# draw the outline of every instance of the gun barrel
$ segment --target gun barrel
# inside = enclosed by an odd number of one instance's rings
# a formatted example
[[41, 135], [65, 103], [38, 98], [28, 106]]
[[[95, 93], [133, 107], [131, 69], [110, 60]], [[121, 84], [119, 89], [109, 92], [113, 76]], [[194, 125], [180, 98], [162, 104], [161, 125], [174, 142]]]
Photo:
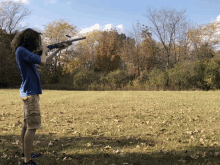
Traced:
[[82, 37], [84, 38], [79, 38], [67, 41], [70, 42], [81, 40], [86, 39], [86, 37]]
[[50, 50], [53, 49], [55, 48], [49, 48], [52, 47], [57, 44], [66, 43], [68, 43], [80, 40], [86, 39], [86, 37], [81, 37], [83, 38], [77, 38], [75, 39], [62, 42], [50, 45], [47, 46]]

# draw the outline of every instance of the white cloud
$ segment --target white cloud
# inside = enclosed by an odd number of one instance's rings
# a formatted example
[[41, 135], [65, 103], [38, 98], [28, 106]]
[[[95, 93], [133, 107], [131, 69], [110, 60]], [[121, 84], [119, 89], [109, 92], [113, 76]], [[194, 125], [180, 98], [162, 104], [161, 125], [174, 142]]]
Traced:
[[88, 28], [85, 28], [80, 31], [80, 33], [85, 33], [90, 32], [94, 30], [99, 30], [101, 28], [99, 24], [96, 23], [96, 24]]
[[119, 33], [125, 32], [124, 31], [124, 26], [122, 24], [118, 25], [115, 27], [114, 28], [113, 24], [108, 24], [104, 25], [103, 29], [102, 26], [97, 23], [96, 24], [88, 28], [86, 28], [82, 29], [79, 33], [81, 34], [93, 31], [94, 30], [111, 31], [110, 30], [115, 28]]
[[107, 30], [107, 31], [112, 29], [113, 27], [113, 25], [111, 24], [106, 24], [104, 27], [103, 31], [104, 29], [104, 31]]
[[25, 4], [29, 4], [29, 0], [13, 0], [16, 2], [21, 2]]
[[121, 24], [117, 26], [117, 28], [122, 29], [123, 27], [123, 25]]
[[220, 21], [220, 14], [217, 18], [217, 21]]
[[124, 31], [124, 27], [121, 23], [120, 25], [117, 25], [116, 27], [119, 33], [125, 32]]

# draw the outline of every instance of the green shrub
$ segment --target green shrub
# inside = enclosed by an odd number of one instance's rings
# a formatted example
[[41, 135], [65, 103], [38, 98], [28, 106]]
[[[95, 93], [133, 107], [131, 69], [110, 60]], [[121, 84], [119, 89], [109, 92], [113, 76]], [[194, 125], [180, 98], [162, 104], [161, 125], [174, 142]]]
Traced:
[[192, 78], [191, 83], [195, 88], [205, 89], [203, 88], [205, 88], [204, 75], [205, 67], [206, 67], [204, 62], [199, 60], [197, 62], [196, 60], [193, 64], [193, 66], [195, 74]]
[[213, 59], [211, 59], [207, 64], [206, 68], [205, 69], [204, 76], [204, 80], [208, 88], [219, 89], [220, 85], [219, 83], [220, 79], [220, 65]]
[[52, 74], [48, 74], [46, 75], [45, 75], [43, 80], [47, 83], [45, 84], [55, 84], [59, 83], [59, 75]]
[[107, 83], [108, 85], [108, 79], [106, 77], [102, 76], [100, 79], [100, 82], [104, 87]]
[[167, 81], [167, 77], [168, 79], [166, 72], [161, 71], [160, 69], [155, 68], [153, 69], [152, 69], [148, 76], [148, 80], [147, 80], [146, 84], [150, 90], [154, 90], [154, 89], [158, 90], [161, 89], [165, 89]]
[[88, 86], [88, 90], [97, 91], [105, 90], [105, 86], [102, 84], [92, 83], [92, 84]]
[[99, 74], [95, 73], [97, 72], [86, 70], [88, 69], [85, 69], [77, 73], [74, 77], [74, 87], [76, 87], [78, 89], [84, 89], [82, 90], [88, 89], [88, 86], [95, 82], [95, 83], [99, 83], [101, 81], [99, 80], [100, 78]]
[[109, 84], [113, 86], [116, 86], [116, 88], [121, 88], [126, 85], [129, 81], [129, 77], [125, 71], [119, 70], [115, 70], [117, 71], [110, 72], [106, 77], [106, 79], [104, 79], [103, 77], [102, 82], [105, 81], [106, 81], [107, 78]]
[[204, 76], [206, 67], [206, 65], [203, 61], [197, 60], [199, 61], [184, 61], [184, 62], [180, 64], [176, 64], [175, 67], [169, 70], [169, 85], [172, 89], [177, 90], [196, 89], [200, 88], [201, 89], [206, 90], [208, 87], [204, 80]]
[[130, 86], [132, 90], [146, 90], [146, 83], [139, 83], [141, 82], [137, 79], [134, 79], [132, 82], [132, 86]]
[[145, 71], [142, 71], [139, 78], [138, 78], [140, 83], [143, 84], [148, 80], [149, 80], [149, 75], [147, 70], [143, 70]]
[[176, 64], [175, 67], [169, 70], [169, 86], [177, 90], [188, 89], [194, 86], [193, 85], [194, 80], [192, 80], [196, 78], [196, 71], [195, 73], [193, 62], [189, 61], [186, 61], [181, 64]]

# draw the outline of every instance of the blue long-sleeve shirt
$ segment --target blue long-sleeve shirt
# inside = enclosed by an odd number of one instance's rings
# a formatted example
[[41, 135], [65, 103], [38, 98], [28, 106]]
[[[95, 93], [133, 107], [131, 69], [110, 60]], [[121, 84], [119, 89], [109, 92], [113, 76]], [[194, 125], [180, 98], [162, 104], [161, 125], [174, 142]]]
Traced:
[[[20, 73], [22, 77], [22, 82], [20, 88], [20, 96], [23, 97], [30, 96], [28, 95], [42, 94], [42, 92], [40, 80], [40, 76], [37, 70], [37, 68], [35, 64], [40, 64], [41, 62], [41, 57], [31, 52], [25, 48], [20, 46], [16, 50], [15, 57], [16, 55], [16, 60]], [[50, 45], [52, 46], [48, 46], [48, 47], [50, 50], [58, 47], [56, 46], [58, 45]]]

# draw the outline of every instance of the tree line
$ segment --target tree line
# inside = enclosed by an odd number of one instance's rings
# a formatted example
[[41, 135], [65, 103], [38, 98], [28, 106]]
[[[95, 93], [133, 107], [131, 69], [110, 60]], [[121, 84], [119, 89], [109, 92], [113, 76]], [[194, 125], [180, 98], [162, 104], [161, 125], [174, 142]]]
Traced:
[[[207, 24], [195, 26], [187, 21], [184, 15], [186, 11], [167, 10], [164, 9], [158, 10], [148, 7], [146, 16], [151, 24], [148, 26], [141, 24], [137, 21], [129, 35], [123, 33], [119, 33], [116, 29], [105, 31], [96, 30], [83, 34], [87, 39], [75, 43], [66, 49], [59, 52], [53, 60], [52, 64], [42, 67], [37, 67], [41, 77], [42, 88], [50, 89], [97, 90], [190, 90], [199, 89], [204, 90], [219, 89], [220, 71], [219, 51], [215, 48], [219, 43], [220, 34], [218, 32], [220, 23], [215, 21]], [[21, 81], [21, 77], [16, 62], [15, 55], [11, 52], [10, 43], [13, 38], [22, 28], [18, 27], [16, 30], [16, 23], [20, 22], [6, 17], [14, 18], [9, 14], [0, 14], [0, 42], [1, 46], [0, 53], [0, 60], [2, 61], [0, 67], [0, 84], [8, 84], [8, 87], [20, 87]], [[79, 36], [77, 27], [69, 23], [64, 19], [53, 21], [44, 26], [42, 31], [39, 30], [42, 34], [43, 45], [47, 45], [67, 40], [66, 35], [75, 36]], [[3, 8], [4, 4], [0, 4], [0, 12], [6, 12], [7, 8]], [[10, 6], [17, 5], [9, 1]], [[14, 7], [13, 14], [18, 7]], [[23, 16], [27, 16], [27, 10]]]

